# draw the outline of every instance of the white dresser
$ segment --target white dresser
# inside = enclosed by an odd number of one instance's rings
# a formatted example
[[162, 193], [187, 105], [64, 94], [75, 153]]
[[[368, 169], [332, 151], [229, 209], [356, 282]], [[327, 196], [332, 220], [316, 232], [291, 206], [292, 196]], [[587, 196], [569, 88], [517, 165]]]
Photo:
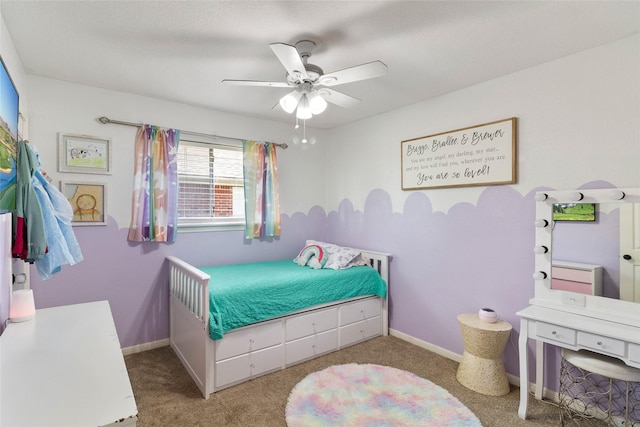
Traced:
[[37, 310], [33, 320], [22, 323], [10, 323], [0, 338], [0, 374], [1, 378], [0, 401], [0, 427], [24, 427], [125, 426], [135, 426], [137, 421], [137, 408], [108, 301], [96, 302]]

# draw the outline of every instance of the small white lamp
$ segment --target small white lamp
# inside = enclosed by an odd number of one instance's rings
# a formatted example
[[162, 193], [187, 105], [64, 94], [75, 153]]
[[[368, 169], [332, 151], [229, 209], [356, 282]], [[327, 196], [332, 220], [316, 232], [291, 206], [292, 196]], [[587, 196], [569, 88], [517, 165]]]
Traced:
[[9, 318], [13, 322], [22, 322], [30, 320], [35, 316], [35, 307], [33, 293], [32, 289], [26, 289], [22, 290], [13, 291], [11, 298]]

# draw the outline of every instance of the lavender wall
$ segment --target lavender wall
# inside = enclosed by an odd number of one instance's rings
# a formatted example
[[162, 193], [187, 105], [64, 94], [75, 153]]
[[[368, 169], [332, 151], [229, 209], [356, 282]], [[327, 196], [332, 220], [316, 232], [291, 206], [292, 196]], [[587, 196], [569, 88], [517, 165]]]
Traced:
[[[122, 346], [126, 347], [168, 338], [168, 269], [164, 258], [169, 255], [178, 256], [197, 266], [293, 258], [303, 246], [306, 239], [315, 239], [390, 253], [392, 257], [390, 268], [390, 327], [424, 342], [461, 354], [463, 346], [456, 319], [457, 314], [475, 312], [482, 307], [491, 307], [505, 320], [517, 327], [520, 323], [515, 311], [527, 306], [534, 290], [531, 276], [533, 269], [535, 195], [536, 189], [523, 196], [509, 186], [494, 186], [483, 189], [476, 205], [464, 202], [455, 205], [446, 213], [434, 212], [428, 195], [416, 191], [408, 197], [401, 213], [393, 213], [389, 193], [378, 188], [368, 193], [363, 211], [355, 210], [350, 200], [343, 200], [336, 210], [326, 214], [322, 208], [314, 207], [309, 212], [282, 216], [282, 236], [276, 239], [245, 241], [241, 232], [180, 233], [174, 244], [126, 242], [127, 228], [118, 228], [112, 218], [104, 228], [76, 227], [76, 232], [86, 259], [76, 266], [63, 268], [62, 272], [45, 282], [33, 273], [32, 284], [38, 308], [109, 299]], [[513, 376], [518, 374], [517, 336], [513, 334], [505, 353], [505, 367]], [[599, 244], [609, 247], [617, 242], [617, 235], [607, 237], [603, 234], [598, 239]], [[547, 372], [547, 385], [552, 388], [557, 380], [557, 372]], [[607, 182], [597, 182], [584, 186], [591, 188], [612, 187]], [[553, 364], [558, 358], [556, 349], [550, 349], [548, 357]], [[575, 245], [567, 245], [566, 250], [579, 250], [582, 240], [575, 240]]]
[[151, 242], [135, 243], [127, 241], [128, 228], [118, 228], [111, 217], [106, 227], [78, 227], [74, 228], [83, 252], [85, 260], [74, 266], [63, 267], [62, 271], [45, 282], [32, 270], [31, 284], [37, 308], [42, 308], [102, 300], [109, 300], [121, 346], [127, 347], [169, 338], [168, 291], [168, 267], [165, 261], [166, 256], [173, 255], [199, 266], [294, 258], [307, 238], [323, 239], [326, 213], [320, 208], [314, 208], [306, 215], [282, 216], [282, 237], [263, 241], [246, 241], [240, 231], [197, 233], [180, 233], [176, 242], [172, 244], [163, 244]]
[[[368, 195], [363, 212], [354, 210], [350, 202], [344, 201], [337, 211], [328, 215], [327, 240], [389, 252], [393, 256], [390, 269], [390, 295], [391, 327], [418, 339], [459, 354], [463, 352], [462, 339], [458, 330], [456, 316], [462, 313], [474, 313], [483, 307], [490, 307], [497, 311], [500, 317], [516, 325], [518, 321], [515, 311], [526, 306], [533, 293], [531, 274], [533, 270], [534, 222], [534, 207], [533, 192], [523, 196], [508, 186], [486, 187], [476, 205], [461, 203], [454, 205], [447, 214], [433, 211], [429, 197], [422, 193], [412, 193], [407, 199], [402, 213], [393, 213], [389, 196], [384, 190], [374, 190]], [[517, 375], [517, 355], [514, 345], [506, 349], [506, 369]]]

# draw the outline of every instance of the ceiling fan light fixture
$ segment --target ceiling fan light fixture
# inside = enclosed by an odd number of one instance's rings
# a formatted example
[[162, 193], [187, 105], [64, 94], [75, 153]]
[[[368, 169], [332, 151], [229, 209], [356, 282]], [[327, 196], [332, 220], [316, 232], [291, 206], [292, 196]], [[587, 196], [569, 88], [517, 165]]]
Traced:
[[309, 104], [311, 111], [311, 113], [316, 115], [322, 113], [327, 107], [327, 103], [325, 99], [317, 92], [313, 92], [313, 93], [309, 95]]
[[293, 91], [281, 98], [279, 102], [282, 109], [286, 112], [290, 114], [294, 112], [300, 101], [302, 94], [298, 91]]
[[299, 119], [303, 120], [310, 119], [312, 116], [312, 112], [309, 104], [309, 100], [306, 94], [303, 94], [303, 95], [298, 105], [296, 113], [296, 117]]

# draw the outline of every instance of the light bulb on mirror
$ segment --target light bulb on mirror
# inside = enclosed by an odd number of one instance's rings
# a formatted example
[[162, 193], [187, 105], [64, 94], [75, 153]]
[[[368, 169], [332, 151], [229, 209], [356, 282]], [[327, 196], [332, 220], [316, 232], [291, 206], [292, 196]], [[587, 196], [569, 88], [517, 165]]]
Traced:
[[623, 191], [619, 190], [613, 190], [609, 193], [609, 197], [613, 200], [620, 200], [624, 199], [625, 195], [625, 194]]
[[545, 219], [537, 219], [535, 222], [535, 226], [538, 228], [543, 228], [548, 226], [549, 222]]
[[535, 198], [536, 201], [543, 201], [547, 200], [548, 196], [546, 193], [536, 193]]
[[542, 271], [538, 271], [533, 274], [533, 278], [536, 280], [542, 280], [547, 278], [547, 274], [546, 273]]
[[536, 246], [534, 249], [534, 253], [539, 254], [544, 254], [548, 253], [548, 249], [546, 246], [542, 245], [540, 246]]
[[574, 192], [569, 197], [571, 201], [579, 201], [583, 199], [584, 197], [584, 195], [582, 193], [578, 192]]

